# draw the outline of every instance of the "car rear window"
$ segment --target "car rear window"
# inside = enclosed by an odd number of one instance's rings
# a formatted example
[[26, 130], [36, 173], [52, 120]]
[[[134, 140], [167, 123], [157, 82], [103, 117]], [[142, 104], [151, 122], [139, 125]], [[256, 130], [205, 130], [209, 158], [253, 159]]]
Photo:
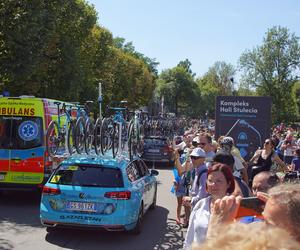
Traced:
[[161, 145], [165, 145], [167, 144], [167, 140], [165, 139], [145, 139], [145, 144], [150, 144]]
[[123, 179], [121, 170], [116, 168], [106, 167], [102, 165], [95, 165], [80, 164], [76, 165], [62, 165], [56, 170], [54, 174], [51, 178], [50, 183], [65, 185], [83, 186], [98, 187], [124, 187]]

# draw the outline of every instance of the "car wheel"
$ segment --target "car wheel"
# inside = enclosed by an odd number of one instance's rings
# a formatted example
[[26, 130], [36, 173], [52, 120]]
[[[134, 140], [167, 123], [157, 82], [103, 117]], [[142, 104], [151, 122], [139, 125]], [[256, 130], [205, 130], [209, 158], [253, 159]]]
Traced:
[[46, 227], [46, 230], [48, 233], [52, 233], [56, 230], [55, 227]]
[[131, 230], [130, 231], [131, 234], [136, 235], [140, 234], [141, 232], [143, 217], [143, 203], [140, 208], [138, 218], [136, 224], [136, 226]]
[[152, 210], [156, 208], [157, 198], [157, 184], [156, 184], [154, 197], [153, 200], [152, 204], [150, 206], [151, 211]]

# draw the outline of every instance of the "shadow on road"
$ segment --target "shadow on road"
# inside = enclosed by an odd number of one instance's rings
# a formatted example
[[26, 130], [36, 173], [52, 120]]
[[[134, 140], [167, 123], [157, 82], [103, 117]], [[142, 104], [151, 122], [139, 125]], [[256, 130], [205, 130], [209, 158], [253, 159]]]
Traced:
[[20, 225], [30, 227], [42, 227], [40, 223], [39, 216], [40, 193], [35, 192], [6, 192], [0, 195], [0, 223], [1, 227], [0, 228], [0, 233], [3, 229], [4, 223], [8, 224], [8, 223]]
[[130, 250], [141, 249], [145, 250], [156, 249], [178, 249], [182, 248], [183, 240], [183, 235], [180, 229], [173, 220], [168, 219], [168, 210], [158, 205], [155, 210], [147, 212], [144, 218], [142, 233], [137, 236], [131, 235], [125, 232], [114, 232], [92, 231], [65, 229], [59, 229], [46, 235], [46, 240], [50, 243], [61, 247], [80, 250], [107, 249]]
[[12, 243], [10, 241], [3, 239], [0, 238], [0, 249], [3, 250], [9, 250], [14, 248]]

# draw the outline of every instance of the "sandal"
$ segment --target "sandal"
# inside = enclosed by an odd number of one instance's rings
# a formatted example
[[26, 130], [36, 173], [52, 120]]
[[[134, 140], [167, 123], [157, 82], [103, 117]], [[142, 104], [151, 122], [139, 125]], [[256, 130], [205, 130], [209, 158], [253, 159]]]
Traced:
[[177, 225], [181, 225], [181, 223], [180, 219], [176, 219], [176, 223]]

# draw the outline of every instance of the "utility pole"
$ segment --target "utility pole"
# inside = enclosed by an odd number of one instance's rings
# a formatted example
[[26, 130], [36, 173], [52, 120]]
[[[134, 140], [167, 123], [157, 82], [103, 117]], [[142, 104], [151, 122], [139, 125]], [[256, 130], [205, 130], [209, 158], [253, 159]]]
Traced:
[[102, 84], [103, 83], [99, 82], [99, 90], [98, 88], [99, 94], [98, 98], [99, 106], [99, 117], [102, 121], [102, 100], [103, 102], [102, 93]]

